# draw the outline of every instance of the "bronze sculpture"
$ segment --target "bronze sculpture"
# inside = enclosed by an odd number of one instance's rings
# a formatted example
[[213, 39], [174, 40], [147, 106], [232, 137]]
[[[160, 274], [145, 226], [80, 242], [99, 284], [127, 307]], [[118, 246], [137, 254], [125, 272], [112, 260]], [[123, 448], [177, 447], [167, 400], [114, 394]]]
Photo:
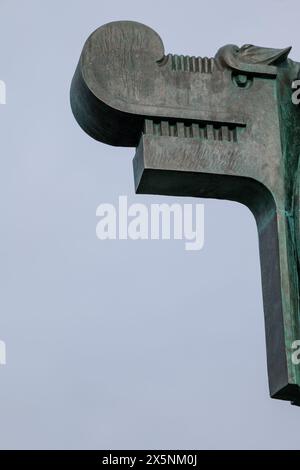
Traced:
[[279, 50], [248, 45], [240, 47], [229, 45], [221, 48], [214, 58], [166, 55], [160, 37], [149, 27], [135, 22], [121, 21], [102, 26], [89, 37], [84, 47], [71, 87], [71, 103], [74, 116], [83, 129], [95, 139], [115, 146], [129, 146], [137, 148], [133, 164], [136, 189], [139, 193], [220, 198], [238, 201], [248, 206], [256, 218], [259, 237], [266, 334], [269, 383], [271, 396], [300, 405], [300, 366], [293, 361], [293, 346], [300, 338], [299, 277], [300, 270], [299, 209], [299, 190], [300, 110], [292, 102], [292, 82], [299, 77], [300, 64], [287, 58], [291, 48]]

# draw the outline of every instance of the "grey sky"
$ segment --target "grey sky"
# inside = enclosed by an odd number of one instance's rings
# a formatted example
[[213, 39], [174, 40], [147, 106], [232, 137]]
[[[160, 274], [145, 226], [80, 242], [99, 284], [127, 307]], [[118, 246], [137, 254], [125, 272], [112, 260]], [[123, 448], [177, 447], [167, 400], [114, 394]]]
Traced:
[[205, 200], [205, 248], [199, 252], [186, 252], [181, 241], [100, 242], [95, 236], [96, 208], [101, 202], [117, 202], [119, 195], [126, 194], [131, 202], [169, 202], [169, 198], [134, 195], [132, 160], [134, 149], [113, 148], [94, 141], [81, 131], [70, 112], [69, 85], [85, 39], [97, 27], [109, 21], [124, 19], [140, 21], [154, 28], [162, 36], [166, 52], [213, 56], [219, 47], [228, 43], [251, 43], [273, 47], [294, 46], [290, 57], [300, 60], [299, 25], [299, 1], [228, 1], [151, 2], [112, 0], [106, 2], [91, 0], [70, 1], [0, 0], [0, 78], [7, 84], [7, 104], [0, 107], [0, 211], [1, 215], [0, 248], [0, 337], [7, 345], [7, 366], [0, 366], [0, 449], [69, 449], [160, 448], [165, 449], [300, 448], [300, 409], [269, 398], [268, 391], [261, 287], [256, 226], [248, 209], [236, 203]]

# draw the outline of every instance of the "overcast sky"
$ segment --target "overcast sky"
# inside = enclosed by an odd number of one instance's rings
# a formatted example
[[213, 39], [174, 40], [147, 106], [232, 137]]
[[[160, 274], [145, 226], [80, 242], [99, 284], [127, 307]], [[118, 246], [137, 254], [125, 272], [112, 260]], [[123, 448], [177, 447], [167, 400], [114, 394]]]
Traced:
[[[213, 56], [221, 45], [250, 43], [278, 48], [292, 45], [291, 59], [300, 60], [299, 20], [300, 8], [298, 0], [281, 1], [271, 0], [244, 2], [238, 0], [173, 2], [120, 0], [67, 0], [0, 0], [0, 78], [7, 84], [7, 105], [0, 105], [0, 208], [1, 220], [0, 243], [0, 340], [6, 341], [8, 365], [0, 367], [0, 449], [221, 449], [300, 448], [300, 408], [269, 398], [266, 363], [263, 310], [256, 224], [250, 211], [238, 203], [135, 195], [132, 168], [133, 149], [111, 147], [92, 140], [79, 128], [70, 111], [69, 87], [84, 41], [94, 29], [110, 21], [124, 19], [139, 21], [151, 26], [161, 35], [167, 53]], [[101, 241], [96, 238], [96, 207], [103, 202], [116, 203], [119, 195], [127, 195], [130, 202], [205, 202], [205, 247], [199, 252], [185, 252], [183, 241]]]

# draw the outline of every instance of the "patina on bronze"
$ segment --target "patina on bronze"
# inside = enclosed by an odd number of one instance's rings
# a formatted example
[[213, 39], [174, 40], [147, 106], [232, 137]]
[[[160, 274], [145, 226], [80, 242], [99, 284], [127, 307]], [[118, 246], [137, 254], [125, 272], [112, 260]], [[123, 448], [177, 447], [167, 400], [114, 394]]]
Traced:
[[246, 45], [242, 46], [228, 45], [220, 49], [214, 58], [165, 54], [163, 44], [158, 34], [146, 26], [135, 22], [121, 21], [107, 24], [96, 30], [88, 39], [83, 49], [71, 86], [71, 103], [74, 116], [82, 128], [93, 138], [111, 145], [137, 147], [133, 163], [136, 188], [137, 193], [220, 198], [238, 201], [249, 207], [257, 221], [259, 239], [265, 319], [269, 383], [271, 397], [300, 403], [300, 367], [292, 359], [293, 343], [300, 339], [299, 294], [299, 196], [300, 110], [292, 102], [292, 82], [299, 77], [300, 64], [288, 59], [290, 48], [280, 50]]

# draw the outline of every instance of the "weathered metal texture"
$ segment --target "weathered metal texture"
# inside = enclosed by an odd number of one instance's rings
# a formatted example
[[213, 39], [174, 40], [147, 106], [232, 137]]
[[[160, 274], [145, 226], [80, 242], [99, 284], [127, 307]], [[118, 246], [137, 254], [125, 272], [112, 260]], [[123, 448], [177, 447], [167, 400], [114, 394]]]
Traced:
[[71, 104], [76, 120], [87, 133], [96, 139], [112, 145], [137, 147], [134, 163], [135, 184], [137, 193], [220, 198], [238, 201], [248, 206], [255, 216], [258, 225], [265, 318], [270, 396], [300, 404], [300, 367], [292, 362], [292, 343], [300, 338], [299, 285], [299, 181], [300, 121], [299, 108], [291, 103], [291, 82], [299, 76], [300, 65], [287, 58], [290, 49], [276, 50], [247, 45], [240, 48], [231, 44], [221, 48], [214, 58], [165, 55], [162, 40], [152, 29], [139, 23], [122, 21], [105, 25], [96, 30], [86, 42], [71, 86]]

